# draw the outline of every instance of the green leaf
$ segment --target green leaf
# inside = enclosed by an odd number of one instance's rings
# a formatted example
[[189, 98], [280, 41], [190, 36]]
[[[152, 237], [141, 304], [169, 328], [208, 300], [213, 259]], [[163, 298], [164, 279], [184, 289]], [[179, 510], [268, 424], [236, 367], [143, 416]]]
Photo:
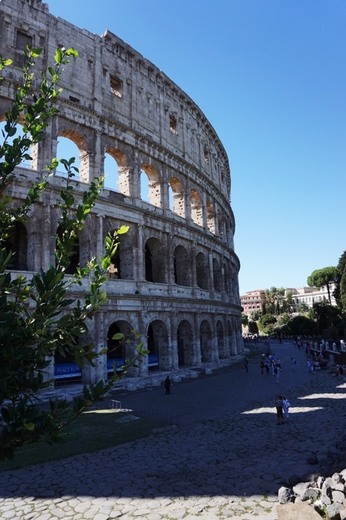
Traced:
[[117, 230], [117, 234], [119, 234], [119, 235], [127, 233], [129, 229], [129, 226], [128, 225], [124, 225], [122, 226]]
[[27, 423], [25, 421], [24, 425], [25, 429], [31, 432], [35, 430], [35, 424], [31, 422]]
[[112, 338], [113, 340], [118, 341], [119, 341], [125, 338], [124, 334], [122, 333], [117, 333], [113, 335]]
[[57, 48], [55, 52], [55, 56], [54, 57], [55, 61], [57, 64], [61, 64], [63, 56], [62, 50], [59, 48]]

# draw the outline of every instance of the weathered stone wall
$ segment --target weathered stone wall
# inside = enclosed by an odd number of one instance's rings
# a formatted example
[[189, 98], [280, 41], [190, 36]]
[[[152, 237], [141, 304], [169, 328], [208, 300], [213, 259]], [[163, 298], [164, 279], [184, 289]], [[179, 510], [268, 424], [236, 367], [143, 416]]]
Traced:
[[[90, 256], [101, 254], [106, 233], [124, 224], [130, 225], [130, 232], [123, 237], [107, 283], [108, 303], [96, 318], [90, 332], [99, 348], [110, 343], [111, 331], [138, 330], [153, 357], [133, 373], [146, 375], [150, 363], [164, 370], [187, 366], [195, 366], [228, 358], [242, 351], [241, 312], [238, 283], [239, 261], [234, 251], [235, 220], [230, 205], [230, 172], [227, 155], [215, 131], [196, 104], [160, 70], [110, 31], [98, 36], [51, 15], [47, 5], [38, 0], [2, 0], [0, 4], [0, 53], [14, 60], [14, 66], [6, 70], [0, 89], [0, 119], [11, 104], [21, 69], [23, 45], [30, 42], [44, 50], [36, 65], [38, 70], [46, 68], [58, 46], [75, 47], [80, 57], [68, 64], [61, 78], [62, 93], [59, 105], [59, 113], [50, 124], [43, 142], [32, 148], [32, 163], [18, 169], [18, 181], [11, 191], [14, 200], [23, 198], [30, 178], [40, 178], [50, 158], [56, 156], [59, 137], [69, 138], [79, 149], [79, 177], [75, 183], [76, 194], [82, 195], [85, 185], [104, 173], [104, 160], [106, 153], [115, 160], [118, 167], [117, 190], [104, 189], [85, 229], [79, 238], [78, 262], [83, 265]], [[33, 271], [54, 263], [54, 250], [60, 217], [56, 202], [61, 176], [56, 174], [41, 203], [36, 206], [26, 227], [15, 231], [22, 237], [19, 257], [26, 259], [25, 270]], [[106, 363], [105, 359], [97, 369], [85, 371], [85, 378], [93, 380], [105, 376]], [[149, 201], [142, 200], [141, 175], [148, 177]], [[23, 269], [24, 260], [13, 269]]]

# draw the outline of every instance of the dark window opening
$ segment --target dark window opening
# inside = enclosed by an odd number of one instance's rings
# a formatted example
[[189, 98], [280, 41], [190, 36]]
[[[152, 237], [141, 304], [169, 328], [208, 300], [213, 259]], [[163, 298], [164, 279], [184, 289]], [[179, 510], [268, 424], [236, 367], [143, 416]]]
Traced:
[[170, 131], [175, 134], [177, 133], [177, 119], [174, 115], [170, 115]]
[[23, 67], [25, 62], [25, 58], [24, 53], [25, 50], [28, 45], [32, 45], [32, 37], [26, 33], [22, 31], [18, 30], [16, 34], [16, 50], [15, 65], [19, 67]]
[[110, 76], [110, 90], [112, 94], [120, 98], [122, 98], [123, 84], [121, 80], [118, 77], [114, 76]]
[[145, 251], [145, 275], [146, 281], [153, 282], [153, 271], [152, 258], [152, 254], [149, 247], [146, 244]]

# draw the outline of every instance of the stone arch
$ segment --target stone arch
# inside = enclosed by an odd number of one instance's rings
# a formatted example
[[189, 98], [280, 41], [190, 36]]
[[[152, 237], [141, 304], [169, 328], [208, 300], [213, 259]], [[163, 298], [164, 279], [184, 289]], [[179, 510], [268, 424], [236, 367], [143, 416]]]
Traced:
[[202, 201], [200, 193], [195, 189], [192, 189], [190, 193], [191, 213], [191, 217], [192, 221], [200, 226], [203, 226], [203, 220]]
[[212, 336], [212, 330], [208, 321], [207, 320], [203, 320], [200, 325], [200, 336], [201, 358], [201, 362], [206, 363], [211, 362], [213, 359]]
[[162, 244], [157, 238], [152, 237], [147, 240], [145, 244], [145, 279], [150, 282], [159, 283], [165, 283], [166, 279], [165, 274], [165, 257]]
[[[148, 180], [148, 194], [147, 201], [151, 204], [157, 207], [162, 207], [161, 194], [161, 181], [159, 173], [156, 168], [152, 165], [145, 163], [143, 163], [141, 167], [141, 185], [142, 181], [143, 171], [146, 176]], [[144, 201], [142, 190], [142, 185], [141, 187], [141, 197]]]
[[[126, 280], [134, 280], [134, 245], [133, 234], [131, 230], [128, 230], [128, 232], [124, 234], [118, 235], [118, 246], [116, 251], [111, 260], [111, 264], [108, 275], [111, 280], [121, 279]], [[114, 229], [118, 229], [119, 226]]]
[[185, 211], [184, 188], [182, 183], [175, 177], [170, 177], [169, 181], [169, 185], [172, 191], [173, 204], [171, 210], [179, 216], [184, 218], [186, 216]]
[[150, 323], [147, 330], [147, 348], [149, 352], [148, 357], [148, 364], [149, 370], [157, 369], [164, 370], [170, 369], [172, 364], [169, 354], [169, 350], [168, 333], [166, 325], [163, 321], [157, 319]]
[[106, 146], [105, 150], [105, 154], [110, 156], [116, 164], [117, 171], [113, 170], [107, 172], [105, 167], [104, 170], [104, 187], [107, 188], [114, 189], [125, 195], [130, 196], [130, 169], [128, 164], [128, 160], [126, 154], [120, 150], [112, 146]]
[[10, 262], [7, 267], [9, 269], [25, 271], [29, 270], [28, 269], [28, 263], [27, 259], [28, 253], [28, 237], [26, 228], [23, 223], [19, 222], [15, 222], [11, 231], [10, 235], [6, 241], [4, 245], [7, 251], [12, 252], [12, 256]]
[[183, 320], [178, 324], [177, 335], [178, 363], [179, 366], [193, 366], [194, 362], [193, 330], [189, 321]]
[[222, 292], [221, 291], [222, 283], [221, 285], [222, 279], [222, 275], [221, 273], [219, 261], [214, 257], [213, 260], [213, 272], [214, 286], [214, 290], [218, 292]]
[[196, 257], [196, 272], [197, 286], [201, 288], [201, 289], [208, 290], [209, 288], [209, 278], [210, 280], [208, 265], [208, 258], [203, 254], [205, 253], [199, 252]]
[[[63, 138], [69, 140], [78, 148], [78, 156], [73, 164], [73, 166], [79, 169], [79, 174], [76, 174], [76, 179], [86, 182], [90, 182], [89, 163], [89, 152], [86, 137], [76, 130], [72, 128], [63, 127], [59, 129], [57, 140], [58, 138], [57, 153], [58, 159], [60, 155], [64, 158], [70, 159], [71, 155], [63, 150], [69, 145], [60, 138]], [[65, 174], [65, 171], [63, 170], [61, 165], [59, 165], [59, 170], [55, 173], [61, 174]], [[60, 149], [62, 149], [62, 154], [59, 154]], [[72, 156], [74, 156], [73, 152]]]
[[187, 250], [182, 245], [178, 245], [174, 251], [174, 280], [177, 285], [187, 286], [191, 286], [191, 263], [189, 255]]
[[[116, 320], [109, 325], [106, 339], [107, 343], [107, 372], [121, 371], [126, 362], [127, 362], [134, 358], [136, 354], [136, 349], [134, 345], [132, 329], [131, 325], [126, 320]], [[123, 338], [113, 338], [117, 334], [122, 334]]]
[[224, 327], [221, 321], [219, 320], [218, 319], [216, 326], [217, 344], [219, 359], [225, 359], [228, 357], [228, 353], [227, 353], [225, 340], [224, 333]]

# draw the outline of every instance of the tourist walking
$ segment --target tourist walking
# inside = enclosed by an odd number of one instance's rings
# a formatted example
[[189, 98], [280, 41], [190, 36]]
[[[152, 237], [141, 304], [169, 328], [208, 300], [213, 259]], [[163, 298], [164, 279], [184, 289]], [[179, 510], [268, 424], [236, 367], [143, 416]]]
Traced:
[[283, 411], [284, 419], [287, 420], [288, 420], [289, 416], [289, 409], [291, 405], [289, 401], [284, 395], [282, 400], [283, 406]]
[[169, 395], [171, 391], [171, 381], [169, 377], [170, 376], [167, 376], [164, 383], [165, 391], [166, 395]]
[[276, 405], [277, 425], [284, 424], [283, 405], [283, 397], [280, 395], [279, 395], [276, 401]]
[[249, 372], [248, 365], [248, 360], [245, 356], [244, 361], [244, 366], [247, 373]]

